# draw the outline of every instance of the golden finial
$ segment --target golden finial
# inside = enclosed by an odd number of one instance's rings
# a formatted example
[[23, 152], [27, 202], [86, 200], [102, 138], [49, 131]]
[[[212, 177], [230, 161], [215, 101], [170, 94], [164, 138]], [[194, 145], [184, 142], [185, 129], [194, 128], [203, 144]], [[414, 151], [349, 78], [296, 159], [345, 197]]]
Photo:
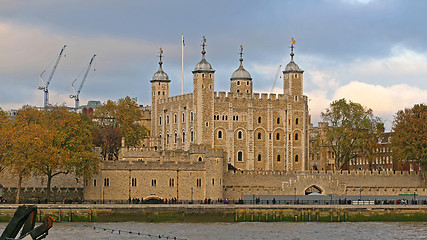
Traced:
[[203, 38], [203, 43], [206, 43], [206, 39], [204, 35]]
[[288, 42], [292, 45], [288, 48], [291, 48], [291, 54], [290, 52], [291, 58], [291, 62], [293, 59], [294, 53], [293, 52], [294, 48], [295, 40], [294, 38], [291, 38], [291, 42]]

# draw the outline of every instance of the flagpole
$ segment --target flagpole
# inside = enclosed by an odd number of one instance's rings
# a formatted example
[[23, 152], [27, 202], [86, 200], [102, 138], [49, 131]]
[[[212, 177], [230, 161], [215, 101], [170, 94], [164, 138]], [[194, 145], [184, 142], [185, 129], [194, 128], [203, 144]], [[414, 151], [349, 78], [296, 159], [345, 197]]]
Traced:
[[182, 33], [182, 45], [181, 43], [182, 47], [182, 96], [184, 93], [184, 37]]

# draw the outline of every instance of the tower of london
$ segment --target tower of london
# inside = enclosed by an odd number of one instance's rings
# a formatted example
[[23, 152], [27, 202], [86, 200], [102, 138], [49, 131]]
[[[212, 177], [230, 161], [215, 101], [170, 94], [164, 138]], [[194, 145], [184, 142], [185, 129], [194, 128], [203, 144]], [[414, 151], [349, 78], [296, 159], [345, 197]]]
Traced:
[[162, 55], [160, 55], [159, 69], [154, 75], [151, 81], [151, 138], [160, 150], [181, 150], [188, 151], [193, 144], [224, 150], [226, 161], [237, 169], [248, 170], [283, 170], [287, 171], [308, 169], [308, 128], [309, 124], [308, 99], [303, 93], [303, 71], [294, 61], [293, 42], [291, 46], [290, 61], [283, 72], [283, 94], [253, 93], [253, 80], [250, 73], [243, 67], [242, 48], [240, 54], [240, 64], [230, 77], [230, 92], [215, 92], [215, 70], [206, 58], [206, 43], [203, 39], [201, 60], [195, 65], [193, 72], [193, 93], [170, 97], [169, 93], [171, 80], [163, 69]]

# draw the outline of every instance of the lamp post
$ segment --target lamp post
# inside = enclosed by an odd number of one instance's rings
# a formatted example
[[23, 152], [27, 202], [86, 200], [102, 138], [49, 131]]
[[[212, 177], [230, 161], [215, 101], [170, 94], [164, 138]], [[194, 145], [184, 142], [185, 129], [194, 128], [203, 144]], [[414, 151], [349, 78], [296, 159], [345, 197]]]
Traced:
[[361, 199], [361, 195], [363, 190], [364, 189], [360, 188], [360, 194], [359, 201], [363, 200]]
[[191, 203], [193, 203], [193, 187], [191, 187]]
[[294, 204], [296, 204], [296, 188], [294, 188]]
[[102, 204], [104, 204], [104, 186], [102, 186]]

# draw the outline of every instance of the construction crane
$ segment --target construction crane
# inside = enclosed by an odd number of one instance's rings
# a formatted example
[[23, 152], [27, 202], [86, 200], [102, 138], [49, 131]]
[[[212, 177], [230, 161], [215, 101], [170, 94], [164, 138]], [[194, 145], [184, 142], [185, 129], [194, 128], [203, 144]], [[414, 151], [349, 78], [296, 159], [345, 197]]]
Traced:
[[77, 111], [79, 107], [79, 95], [81, 91], [87, 77], [92, 64], [95, 57], [96, 57], [96, 53], [91, 59], [80, 85], [77, 91], [75, 90], [74, 85], [76, 82], [78, 78], [78, 77], [72, 82], [71, 86], [74, 93], [74, 95], [70, 95], [70, 98], [74, 98], [75, 100], [75, 111]]
[[49, 77], [47, 81], [48, 82], [45, 82], [42, 75], [46, 72], [47, 69], [44, 70], [40, 75], [40, 80], [42, 84], [42, 86], [39, 86], [38, 89], [44, 91], [44, 108], [47, 109], [49, 104], [49, 100], [48, 87], [51, 81], [57, 67], [64, 51], [67, 45], [64, 45], [60, 52], [59, 56], [57, 58]]
[[274, 89], [276, 83], [281, 70], [282, 65], [278, 65], [280, 66], [278, 68], [275, 76], [273, 85], [270, 91], [270, 93], [272, 93]]

